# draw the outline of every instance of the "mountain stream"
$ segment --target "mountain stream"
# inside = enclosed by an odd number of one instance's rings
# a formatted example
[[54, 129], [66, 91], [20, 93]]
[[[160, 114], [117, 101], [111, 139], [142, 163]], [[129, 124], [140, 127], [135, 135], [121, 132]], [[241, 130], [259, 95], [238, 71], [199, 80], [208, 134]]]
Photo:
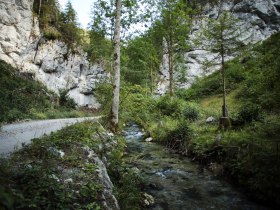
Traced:
[[160, 210], [205, 210], [209, 209], [220, 210], [263, 210], [267, 208], [258, 205], [250, 201], [228, 183], [220, 179], [207, 170], [190, 159], [167, 151], [164, 146], [151, 142], [144, 142], [144, 134], [139, 126], [132, 124], [124, 129], [124, 134], [127, 144], [127, 154], [126, 159], [130, 167], [139, 169], [141, 175], [144, 179], [144, 191], [153, 196], [155, 203], [147, 209]]

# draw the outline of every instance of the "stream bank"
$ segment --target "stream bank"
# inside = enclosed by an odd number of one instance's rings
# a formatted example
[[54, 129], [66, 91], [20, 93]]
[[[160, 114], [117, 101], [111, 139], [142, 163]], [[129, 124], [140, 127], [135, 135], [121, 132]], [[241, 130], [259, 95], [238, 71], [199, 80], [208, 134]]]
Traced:
[[249, 200], [242, 194], [225, 181], [221, 180], [206, 169], [199, 165], [193, 162], [189, 159], [176, 154], [171, 153], [162, 146], [153, 142], [144, 142], [144, 134], [139, 126], [132, 124], [124, 129], [124, 133], [127, 144], [127, 152], [125, 159], [128, 165], [139, 173], [144, 181], [143, 191], [152, 196], [146, 207], [148, 209], [162, 210], [191, 209], [233, 209], [264, 210], [269, 208], [259, 205]]

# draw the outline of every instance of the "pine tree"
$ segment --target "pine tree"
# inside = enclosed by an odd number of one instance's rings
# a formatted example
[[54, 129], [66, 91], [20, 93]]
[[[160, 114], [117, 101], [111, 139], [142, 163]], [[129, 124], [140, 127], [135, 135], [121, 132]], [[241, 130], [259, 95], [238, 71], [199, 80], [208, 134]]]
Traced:
[[37, 14], [40, 22], [40, 27], [43, 29], [48, 27], [49, 26], [54, 26], [54, 27], [58, 26], [59, 16], [60, 11], [59, 10], [59, 5], [57, 0], [36, 0], [38, 1], [34, 1], [33, 7], [33, 11]]
[[225, 69], [226, 71], [225, 57], [235, 55], [239, 52], [243, 50], [244, 44], [240, 40], [244, 31], [242, 31], [239, 25], [239, 21], [231, 15], [228, 11], [224, 11], [220, 13], [217, 19], [209, 18], [204, 25], [199, 35], [199, 39], [198, 43], [204, 47], [204, 49], [212, 52], [217, 54], [218, 61], [221, 66], [222, 81], [223, 89], [223, 98], [222, 113], [222, 117], [227, 119], [224, 121], [227, 121], [228, 115], [227, 105], [226, 98], [226, 86]]
[[65, 7], [65, 9], [61, 14], [61, 32], [62, 30], [64, 40], [69, 44], [76, 43], [80, 43], [81, 39], [81, 37], [79, 29], [79, 25], [77, 19], [77, 14], [73, 7], [71, 2], [69, 1], [68, 1]]

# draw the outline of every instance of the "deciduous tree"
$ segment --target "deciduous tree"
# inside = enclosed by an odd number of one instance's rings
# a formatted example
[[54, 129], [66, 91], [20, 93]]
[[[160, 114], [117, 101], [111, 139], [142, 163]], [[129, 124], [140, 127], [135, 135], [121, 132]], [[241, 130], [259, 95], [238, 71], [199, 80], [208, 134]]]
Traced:
[[111, 115], [111, 119], [110, 128], [112, 132], [117, 132], [119, 119], [119, 101], [120, 81], [120, 41], [121, 21], [121, 0], [116, 0], [115, 3], [116, 3], [115, 10], [115, 16], [114, 37], [113, 43], [114, 47], [113, 65], [114, 73], [114, 78], [113, 95], [113, 99]]

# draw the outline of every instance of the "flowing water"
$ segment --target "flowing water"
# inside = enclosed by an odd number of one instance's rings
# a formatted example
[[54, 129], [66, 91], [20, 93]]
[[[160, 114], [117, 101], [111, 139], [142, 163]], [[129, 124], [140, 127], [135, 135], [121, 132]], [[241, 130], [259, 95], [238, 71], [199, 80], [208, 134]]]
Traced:
[[138, 168], [145, 181], [144, 191], [153, 196], [155, 200], [155, 204], [149, 207], [149, 209], [160, 210], [204, 210], [208, 209], [221, 210], [263, 210], [268, 208], [266, 208], [255, 204], [251, 202], [243, 195], [227, 183], [217, 178], [213, 174], [187, 158], [179, 155], [168, 152], [163, 146], [152, 142], [145, 142], [143, 138], [143, 134], [140, 127], [134, 124], [132, 124], [123, 131], [126, 139], [128, 154], [126, 158], [130, 166]]

